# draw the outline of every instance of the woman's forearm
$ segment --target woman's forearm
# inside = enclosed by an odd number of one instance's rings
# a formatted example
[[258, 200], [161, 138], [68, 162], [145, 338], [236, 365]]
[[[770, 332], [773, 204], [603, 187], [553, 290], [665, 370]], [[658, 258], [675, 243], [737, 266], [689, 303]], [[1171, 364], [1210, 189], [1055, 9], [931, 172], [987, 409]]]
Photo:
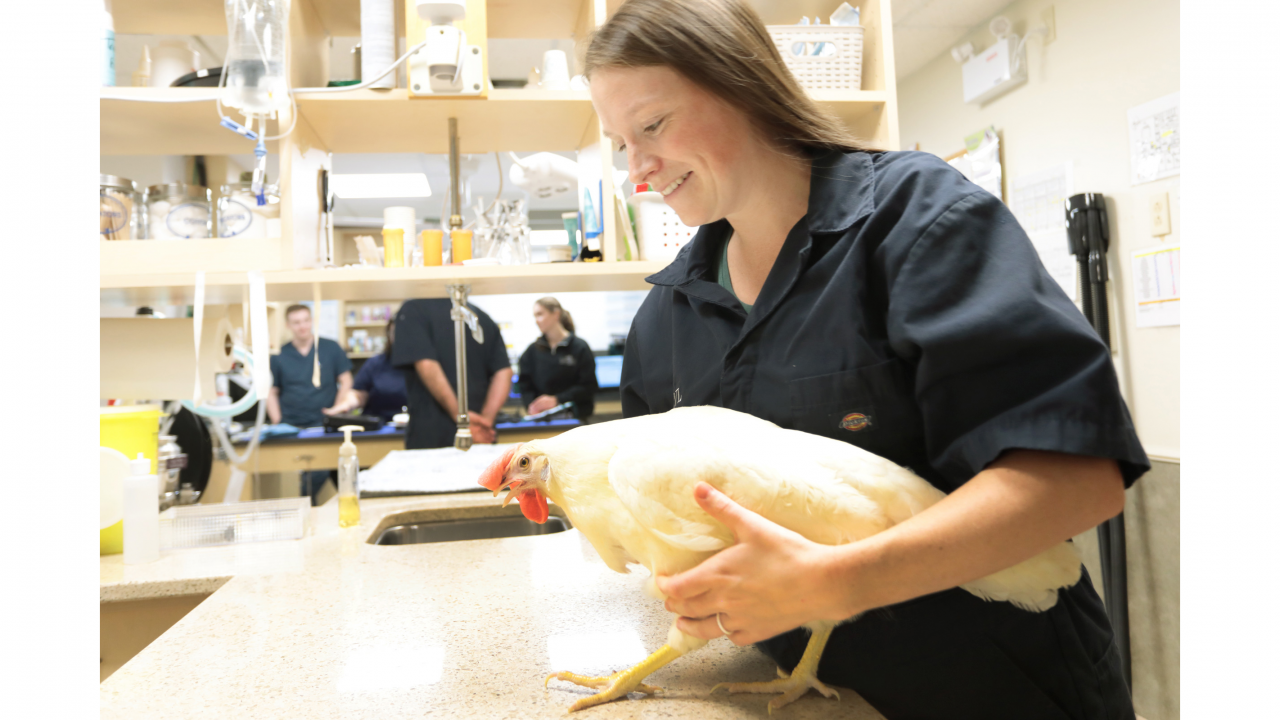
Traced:
[[981, 578], [1030, 558], [1117, 515], [1123, 508], [1125, 487], [1117, 465], [1113, 460], [1038, 451], [1012, 450], [941, 501], [911, 519], [860, 542], [837, 548], [828, 567], [833, 577], [830, 587], [846, 589], [840, 601], [848, 616], [947, 589]]

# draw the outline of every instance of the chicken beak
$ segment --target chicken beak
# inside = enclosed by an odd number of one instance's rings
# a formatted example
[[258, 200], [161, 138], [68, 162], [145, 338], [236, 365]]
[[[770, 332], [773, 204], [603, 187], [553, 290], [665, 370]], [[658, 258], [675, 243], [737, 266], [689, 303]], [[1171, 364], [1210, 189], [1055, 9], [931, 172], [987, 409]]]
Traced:
[[482, 486], [492, 491], [495, 497], [502, 490], [506, 483], [507, 470], [512, 460], [519, 451], [523, 443], [514, 446], [483, 471], [478, 482]]

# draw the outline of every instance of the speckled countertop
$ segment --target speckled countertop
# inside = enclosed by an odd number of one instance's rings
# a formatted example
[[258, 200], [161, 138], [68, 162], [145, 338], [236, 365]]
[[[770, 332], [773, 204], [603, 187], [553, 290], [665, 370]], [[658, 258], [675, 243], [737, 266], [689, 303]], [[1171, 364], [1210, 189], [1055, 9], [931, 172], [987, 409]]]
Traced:
[[[162, 596], [214, 593], [100, 685], [101, 718], [225, 718], [237, 715], [281, 720], [335, 718], [563, 718], [569, 704], [592, 691], [555, 680], [544, 690], [542, 679], [555, 669], [602, 675], [630, 666], [663, 644], [672, 616], [642, 591], [643, 570], [627, 576], [609, 571], [577, 529], [545, 536], [379, 547], [366, 541], [386, 526], [407, 522], [499, 514], [499, 500], [481, 492], [473, 494], [363, 500], [361, 526], [341, 530], [323, 507], [318, 530], [303, 540], [171, 552], [148, 566], [125, 566], [118, 554], [101, 560], [101, 602], [112, 602]], [[574, 714], [582, 718], [768, 718], [765, 695], [707, 695], [716, 682], [773, 679], [774, 665], [756, 650], [718, 640], [654, 673], [648, 681], [664, 688], [664, 695], [651, 699], [638, 695]], [[787, 720], [819, 718], [882, 719], [858, 695], [842, 688], [839, 703], [812, 692], [773, 716]]]

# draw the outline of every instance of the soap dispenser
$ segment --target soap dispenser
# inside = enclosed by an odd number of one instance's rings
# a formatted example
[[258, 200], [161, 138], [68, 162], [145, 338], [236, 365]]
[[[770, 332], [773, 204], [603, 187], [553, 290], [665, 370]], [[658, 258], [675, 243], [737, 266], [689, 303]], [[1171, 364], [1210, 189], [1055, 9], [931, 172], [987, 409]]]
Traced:
[[343, 528], [359, 525], [360, 513], [358, 501], [358, 461], [356, 447], [351, 440], [351, 432], [365, 430], [360, 426], [349, 425], [338, 428], [345, 434], [345, 439], [339, 450], [338, 479], [339, 526]]
[[151, 462], [140, 452], [135, 460], [130, 461], [130, 475], [124, 482], [123, 540], [124, 544], [124, 562], [131, 565], [149, 563], [159, 560], [159, 477], [151, 472]]

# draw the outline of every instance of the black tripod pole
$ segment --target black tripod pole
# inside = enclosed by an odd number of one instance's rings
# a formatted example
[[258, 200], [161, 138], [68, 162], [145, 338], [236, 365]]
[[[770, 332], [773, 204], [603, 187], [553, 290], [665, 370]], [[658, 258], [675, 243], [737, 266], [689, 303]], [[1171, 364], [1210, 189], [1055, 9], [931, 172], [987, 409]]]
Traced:
[[[1108, 278], [1106, 255], [1109, 243], [1105, 200], [1100, 194], [1084, 193], [1070, 197], [1066, 204], [1068, 235], [1071, 251], [1078, 258], [1083, 312], [1106, 346], [1110, 349], [1110, 328], [1106, 289]], [[1097, 528], [1105, 603], [1120, 656], [1123, 678], [1132, 691], [1131, 661], [1127, 586], [1127, 559], [1124, 517], [1122, 512]]]

